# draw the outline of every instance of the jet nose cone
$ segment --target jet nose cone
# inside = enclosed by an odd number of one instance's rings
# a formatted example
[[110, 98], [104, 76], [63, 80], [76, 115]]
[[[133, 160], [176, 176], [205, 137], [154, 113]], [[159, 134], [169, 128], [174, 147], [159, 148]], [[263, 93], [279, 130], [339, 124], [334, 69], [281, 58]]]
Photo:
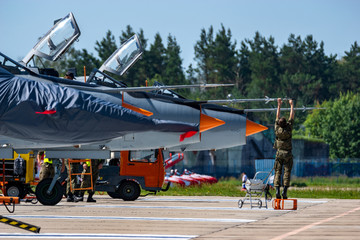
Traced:
[[222, 125], [226, 123], [225, 122], [217, 118], [211, 117], [205, 114], [202, 114], [201, 112], [200, 119], [200, 132], [204, 132], [211, 129]]
[[268, 129], [268, 128], [260, 124], [254, 122], [247, 119], [246, 122], [246, 136], [249, 136], [254, 134]]

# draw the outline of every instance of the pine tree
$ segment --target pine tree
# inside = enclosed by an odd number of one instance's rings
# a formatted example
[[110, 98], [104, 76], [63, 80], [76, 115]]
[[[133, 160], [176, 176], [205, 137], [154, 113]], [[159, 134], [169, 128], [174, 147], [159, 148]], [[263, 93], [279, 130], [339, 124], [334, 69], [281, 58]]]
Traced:
[[99, 42], [100, 41], [96, 41], [95, 46], [96, 44], [95, 49], [97, 52], [99, 57], [103, 64], [108, 58], [109, 58], [114, 51], [118, 48], [115, 41], [115, 37], [113, 35], [110, 30], [108, 30], [105, 37]]
[[194, 48], [195, 54], [195, 61], [197, 61], [199, 78], [201, 82], [210, 83], [214, 82], [214, 81], [211, 77], [214, 70], [214, 58], [213, 60], [214, 53], [213, 55], [214, 43], [213, 28], [211, 25], [207, 33], [205, 29], [201, 29], [200, 40], [196, 42], [196, 44]]
[[260, 35], [257, 31], [253, 40], [245, 40], [245, 43], [249, 45], [251, 50], [249, 56], [249, 63], [251, 72], [251, 76], [252, 80], [249, 84], [246, 89], [248, 97], [257, 98], [267, 96], [276, 96], [278, 91], [281, 87], [279, 83], [279, 75], [280, 67], [278, 55], [277, 47], [274, 42], [274, 38], [270, 36], [268, 39]]
[[360, 89], [360, 47], [356, 41], [355, 41], [353, 45], [351, 47], [350, 51], [346, 51], [344, 56], [340, 65], [340, 84], [337, 89], [339, 91], [345, 92], [350, 90], [351, 91], [359, 91]]
[[176, 38], [170, 35], [168, 37], [165, 59], [164, 63], [165, 67], [163, 76], [164, 82], [165, 83], [169, 85], [175, 85], [186, 84], [185, 79], [184, 73], [182, 67], [182, 60], [180, 56], [180, 51], [181, 53], [180, 47], [177, 43]]
[[157, 74], [163, 77], [163, 73], [165, 68], [165, 48], [162, 42], [162, 38], [158, 32], [155, 36], [154, 43], [150, 45], [150, 49], [147, 53], [148, 67], [149, 77], [152, 78]]

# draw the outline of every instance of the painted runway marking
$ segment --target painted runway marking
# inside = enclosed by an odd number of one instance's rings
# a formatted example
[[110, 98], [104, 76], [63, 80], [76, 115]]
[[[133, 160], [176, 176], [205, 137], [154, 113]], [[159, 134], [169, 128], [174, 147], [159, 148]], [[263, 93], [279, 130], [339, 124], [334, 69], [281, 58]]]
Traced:
[[89, 208], [87, 207], [94, 208], [127, 208], [154, 209], [172, 209], [191, 210], [229, 210], [233, 211], [237, 209], [238, 208], [232, 207], [195, 207], [175, 206], [140, 206], [132, 205], [134, 206], [122, 205], [83, 205], [75, 207], [84, 207]]
[[146, 198], [142, 199], [138, 199], [137, 201], [162, 201], [166, 202], [169, 201], [173, 201], [180, 202], [178, 201], [185, 202], [236, 202], [239, 200], [237, 199], [200, 199], [196, 199], [188, 198], [190, 199], [180, 198]]
[[198, 222], [216, 222], [239, 223], [245, 223], [257, 221], [258, 220], [244, 219], [224, 219], [202, 218], [175, 218], [153, 217], [120, 217], [98, 216], [58, 216], [38, 215], [16, 215], [16, 218], [35, 219], [67, 219], [90, 220], [124, 220], [128, 221], [130, 220], [139, 221], [137, 220], [146, 221], [176, 221], [193, 222], [191, 221]]
[[79, 205], [75, 207], [95, 208], [119, 208], [140, 209], [171, 209], [176, 210], [174, 209], [183, 210], [219, 210], [223, 211], [224, 210], [228, 211], [245, 210], [269, 211], [274, 211], [276, 210], [270, 208], [266, 209], [265, 207], [261, 208], [243, 208], [239, 209], [238, 207], [196, 207], [176, 206], [143, 206], [131, 205], [133, 206], [125, 205]]
[[313, 201], [307, 200], [299, 200], [298, 203], [320, 203], [318, 204], [322, 203], [326, 203], [329, 201], [323, 200], [324, 201], [320, 200], [311, 200]]
[[[146, 198], [140, 199], [140, 198], [136, 201], [157, 201], [161, 202], [162, 201], [167, 202], [171, 201], [188, 202], [238, 202], [239, 199], [244, 199], [241, 197], [238, 199], [215, 199], [217, 198], [211, 199], [195, 199], [177, 198]], [[326, 203], [329, 201], [323, 200], [298, 200], [298, 204], [299, 202], [306, 203]]]
[[281, 240], [293, 235], [295, 235], [301, 232], [311, 228], [318, 225], [322, 224], [326, 222], [331, 221], [340, 217], [342, 217], [354, 212], [360, 210], [360, 207], [353, 209], [343, 213], [336, 216], [325, 219], [322, 220], [305, 226], [300, 228], [284, 234], [271, 239], [272, 240]]
[[61, 233], [29, 234], [7, 233], [0, 233], [0, 238], [4, 238], [35, 239], [47, 238], [56, 239], [128, 239], [151, 240], [188, 240], [197, 237], [196, 235], [171, 235], [149, 234], [83, 234]]

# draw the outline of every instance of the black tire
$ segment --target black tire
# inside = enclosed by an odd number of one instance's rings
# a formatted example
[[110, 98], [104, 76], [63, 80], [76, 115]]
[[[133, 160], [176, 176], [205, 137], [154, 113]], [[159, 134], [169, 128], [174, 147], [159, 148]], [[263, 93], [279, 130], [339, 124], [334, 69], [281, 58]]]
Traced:
[[120, 198], [121, 198], [125, 201], [133, 201], [137, 199], [140, 195], [140, 188], [139, 184], [133, 181], [125, 181], [120, 185], [119, 190]]
[[262, 206], [262, 202], [259, 198], [258, 203], [258, 207], [261, 208]]
[[18, 197], [21, 199], [22, 199], [27, 195], [27, 191], [25, 190], [25, 186], [20, 183], [9, 183], [6, 185], [6, 189], [5, 196], [9, 196]]
[[49, 195], [47, 192], [51, 184], [52, 180], [52, 178], [48, 178], [41, 181], [40, 181], [36, 188], [35, 194], [39, 202], [44, 205], [55, 205], [61, 201], [63, 194], [63, 188], [59, 182], [57, 181], [54, 186], [51, 193]]
[[242, 208], [244, 202], [240, 199], [238, 202], [238, 207], [241, 208]]
[[121, 199], [121, 196], [119, 192], [107, 192], [108, 195], [112, 198], [117, 199]]

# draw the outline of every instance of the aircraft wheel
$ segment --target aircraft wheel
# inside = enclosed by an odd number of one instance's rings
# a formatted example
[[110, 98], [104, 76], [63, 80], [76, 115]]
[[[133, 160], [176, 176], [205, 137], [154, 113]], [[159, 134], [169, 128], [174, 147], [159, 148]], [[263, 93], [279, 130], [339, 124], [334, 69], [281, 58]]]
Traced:
[[7, 196], [20, 197], [18, 198], [23, 199], [26, 195], [27, 194], [25, 190], [23, 185], [18, 183], [10, 183], [6, 185], [6, 191], [5, 195]]
[[48, 178], [41, 181], [40, 181], [36, 188], [35, 194], [39, 202], [44, 205], [55, 205], [61, 201], [63, 194], [63, 188], [59, 182], [57, 181], [54, 186], [51, 193], [49, 195], [47, 192], [51, 184], [52, 180], [52, 178]]
[[137, 199], [140, 195], [140, 191], [141, 191], [139, 186], [138, 183], [137, 183], [133, 181], [124, 181], [120, 186], [119, 190], [120, 198], [121, 198], [125, 201], [133, 201]]
[[120, 193], [118, 192], [107, 192], [107, 193], [111, 198], [120, 199], [121, 197]]
[[241, 208], [242, 208], [244, 202], [240, 199], [238, 202], [238, 207]]
[[259, 198], [258, 203], [258, 207], [261, 208], [262, 206], [262, 202]]

